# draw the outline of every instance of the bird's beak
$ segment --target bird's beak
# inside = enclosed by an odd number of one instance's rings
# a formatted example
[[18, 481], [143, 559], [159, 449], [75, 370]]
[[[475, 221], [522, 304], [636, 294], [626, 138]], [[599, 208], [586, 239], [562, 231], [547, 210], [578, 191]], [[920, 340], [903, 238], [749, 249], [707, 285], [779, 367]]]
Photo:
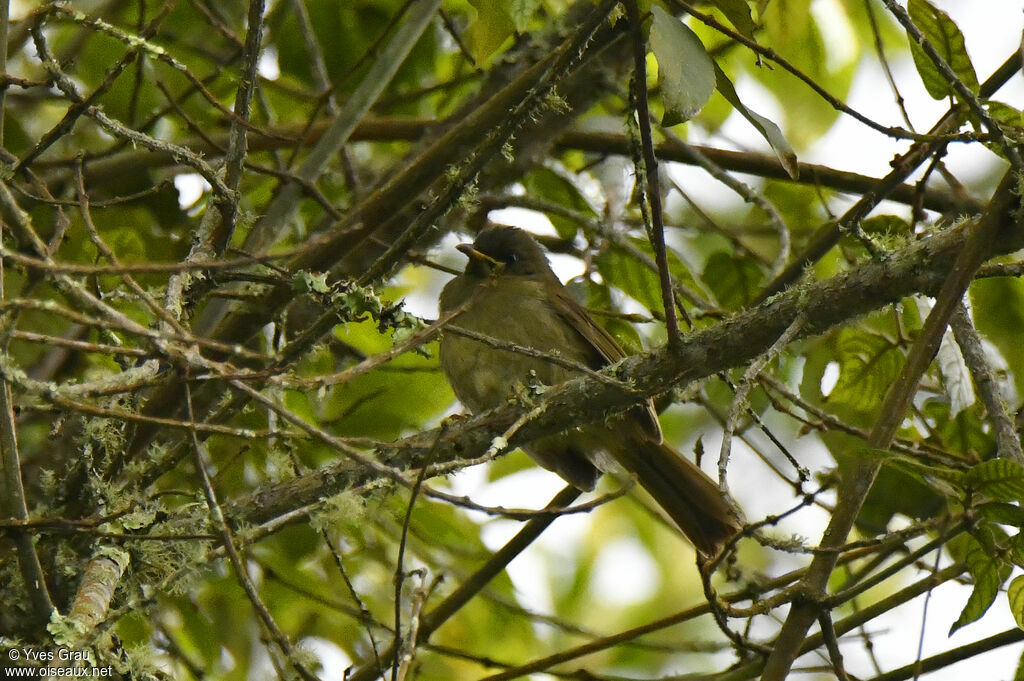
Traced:
[[466, 255], [470, 260], [488, 264], [492, 266], [497, 266], [502, 263], [486, 254], [476, 249], [472, 243], [457, 244], [456, 249]]

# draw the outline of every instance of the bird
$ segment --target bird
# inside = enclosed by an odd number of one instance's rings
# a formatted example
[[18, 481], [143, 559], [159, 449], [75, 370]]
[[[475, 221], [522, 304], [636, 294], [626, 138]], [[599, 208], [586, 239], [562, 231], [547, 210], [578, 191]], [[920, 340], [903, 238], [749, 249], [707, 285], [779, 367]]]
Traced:
[[[473, 243], [459, 244], [456, 248], [469, 258], [464, 270], [445, 285], [440, 296], [441, 313], [457, 313], [441, 334], [439, 362], [458, 400], [471, 412], [480, 413], [504, 404], [515, 390], [533, 381], [552, 387], [613, 364], [627, 356], [615, 339], [572, 297], [555, 275], [541, 246], [530, 233], [517, 227], [494, 225], [481, 229]], [[705, 559], [717, 554], [743, 527], [718, 485], [696, 465], [663, 441], [660, 425], [651, 399], [622, 414], [527, 442], [522, 448], [540, 466], [555, 473], [581, 491], [592, 491], [603, 472], [627, 471], [648, 492]]]

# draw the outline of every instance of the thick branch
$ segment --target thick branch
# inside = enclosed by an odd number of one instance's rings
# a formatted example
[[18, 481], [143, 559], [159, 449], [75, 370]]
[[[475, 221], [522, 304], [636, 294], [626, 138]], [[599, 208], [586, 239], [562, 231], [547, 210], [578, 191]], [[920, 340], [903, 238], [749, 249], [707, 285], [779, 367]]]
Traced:
[[[631, 392], [591, 377], [573, 381], [545, 393], [538, 416], [524, 424], [510, 444], [514, 446], [626, 409], [644, 397], [659, 394], [750, 361], [771, 346], [802, 312], [807, 320], [794, 339], [812, 336], [915, 293], [937, 294], [971, 230], [963, 226], [921, 240], [891, 254], [884, 262], [871, 261], [847, 273], [778, 295], [763, 304], [710, 327], [685, 336], [674, 353], [664, 348], [628, 358], [610, 370], [615, 378], [635, 388]], [[416, 468], [421, 457], [437, 442], [432, 459], [438, 467], [485, 452], [493, 439], [518, 420], [528, 407], [510, 405], [472, 418], [449, 429], [438, 441], [437, 431], [427, 431], [396, 442], [378, 453], [387, 464], [400, 468]], [[257, 523], [302, 505], [377, 478], [371, 471], [362, 471], [345, 460], [303, 476], [271, 486], [232, 506], [232, 513]], [[988, 255], [1007, 253], [1024, 246], [1024, 227], [1019, 223], [1005, 226]]]

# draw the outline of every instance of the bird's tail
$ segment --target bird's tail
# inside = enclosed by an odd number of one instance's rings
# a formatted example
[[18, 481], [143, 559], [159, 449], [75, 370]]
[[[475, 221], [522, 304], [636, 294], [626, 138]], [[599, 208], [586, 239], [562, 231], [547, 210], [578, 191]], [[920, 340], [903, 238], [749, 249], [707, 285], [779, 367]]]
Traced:
[[716, 483], [698, 467], [669, 445], [651, 442], [637, 448], [629, 448], [629, 452], [617, 452], [616, 458], [622, 466], [637, 477], [639, 483], [665, 511], [701, 554], [708, 556], [716, 554], [724, 544], [740, 531], [741, 526]]

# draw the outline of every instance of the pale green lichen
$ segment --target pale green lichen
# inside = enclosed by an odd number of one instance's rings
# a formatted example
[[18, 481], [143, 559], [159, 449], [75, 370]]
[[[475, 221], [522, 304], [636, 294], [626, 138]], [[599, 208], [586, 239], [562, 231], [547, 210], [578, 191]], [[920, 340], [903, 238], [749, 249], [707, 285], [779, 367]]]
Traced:
[[296, 292], [305, 293], [310, 293], [327, 294], [331, 292], [331, 287], [327, 280], [328, 273], [324, 272], [315, 273], [303, 270], [299, 270], [293, 275], [292, 282], [292, 287]]
[[80, 640], [87, 632], [84, 624], [61, 614], [56, 608], [51, 613], [50, 620], [46, 628], [51, 635], [55, 643], [60, 646], [69, 646]]
[[321, 501], [317, 508], [310, 515], [310, 523], [313, 528], [322, 531], [331, 531], [360, 524], [366, 513], [366, 508], [363, 499], [353, 493], [346, 491], [329, 497]]

